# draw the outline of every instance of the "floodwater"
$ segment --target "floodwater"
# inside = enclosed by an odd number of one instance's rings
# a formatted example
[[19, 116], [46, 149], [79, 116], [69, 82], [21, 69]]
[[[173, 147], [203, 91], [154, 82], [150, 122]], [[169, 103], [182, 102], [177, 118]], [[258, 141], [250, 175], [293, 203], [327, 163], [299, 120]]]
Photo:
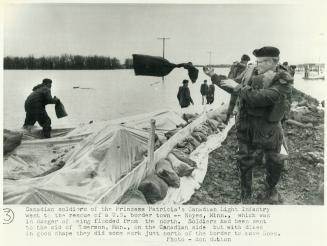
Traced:
[[[52, 125], [55, 127], [63, 126], [70, 127], [91, 121], [108, 120], [149, 112], [162, 109], [180, 110], [176, 96], [178, 89], [183, 79], [189, 79], [186, 70], [176, 68], [164, 79], [164, 83], [160, 77], [135, 76], [133, 70], [4, 70], [4, 128], [10, 129], [21, 128], [25, 117], [24, 106], [24, 102], [26, 98], [32, 90], [33, 86], [41, 82], [43, 78], [49, 78], [53, 80], [52, 89], [52, 95], [59, 97], [65, 106], [68, 116], [61, 119], [56, 118], [54, 109], [54, 105], [48, 105], [47, 110], [52, 120]], [[311, 81], [302, 80], [303, 74], [295, 74], [295, 87], [315, 97], [321, 101], [324, 97], [324, 91], [326, 91], [326, 84], [323, 80]], [[209, 84], [211, 83], [209, 78], [200, 71], [198, 80], [195, 84], [189, 83], [191, 95], [196, 105], [201, 105], [200, 86], [204, 79], [207, 79]], [[229, 94], [216, 87], [214, 107], [218, 107], [229, 102]], [[220, 74], [227, 74], [229, 69], [217, 68], [214, 70]]]

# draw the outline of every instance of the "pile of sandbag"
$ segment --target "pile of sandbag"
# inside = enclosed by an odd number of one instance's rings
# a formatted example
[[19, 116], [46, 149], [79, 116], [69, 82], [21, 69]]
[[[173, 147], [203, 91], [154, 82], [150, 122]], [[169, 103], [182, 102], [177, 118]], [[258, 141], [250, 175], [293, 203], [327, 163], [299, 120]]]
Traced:
[[184, 113], [182, 117], [188, 124], [192, 122], [199, 117], [199, 114], [195, 113], [195, 114]]
[[221, 119], [217, 120], [216, 118], [211, 118], [213, 119], [208, 119], [197, 127], [195, 127], [190, 136], [177, 145], [175, 148], [176, 149], [186, 154], [189, 154], [203, 142], [206, 142], [209, 135], [215, 134], [220, 132], [225, 126]]
[[310, 96], [297, 89], [293, 87], [292, 90], [292, 101], [297, 102], [306, 101], [313, 105], [318, 106], [320, 103], [317, 99]]
[[[180, 178], [183, 177], [191, 176], [195, 168], [197, 168], [197, 163], [189, 158], [189, 154], [195, 150], [201, 143], [207, 141], [207, 136], [218, 133], [224, 129], [226, 125], [225, 125], [220, 115], [210, 115], [210, 118], [194, 128], [190, 136], [189, 136], [175, 146], [166, 158], [159, 160], [155, 165], [155, 172], [151, 175], [145, 178], [138, 187], [128, 190], [120, 201], [119, 203], [128, 204], [153, 204], [164, 199], [166, 196], [169, 187], [178, 188], [180, 187]], [[178, 129], [173, 133], [165, 137], [169, 138], [176, 133], [180, 129]]]
[[20, 145], [22, 140], [23, 134], [19, 132], [9, 131], [11, 130], [4, 129], [3, 134], [3, 154], [5, 155], [12, 151], [18, 146]]
[[316, 103], [308, 101], [309, 100], [303, 100], [301, 101], [292, 103], [289, 118], [287, 121], [287, 123], [295, 125], [306, 128], [311, 127], [325, 123], [324, 122], [324, 110], [320, 108], [316, 105]]
[[167, 193], [168, 187], [180, 188], [180, 178], [186, 176], [190, 176], [196, 167], [196, 162], [190, 159], [185, 155], [176, 151], [172, 151], [168, 154], [167, 158], [161, 159], [156, 163], [155, 168], [155, 172], [142, 181], [138, 188], [138, 190], [142, 192], [148, 204], [152, 204], [164, 199]]
[[137, 205], [148, 204], [142, 192], [139, 190], [135, 188], [130, 188], [132, 189], [127, 190], [118, 203], [121, 204], [126, 204]]
[[128, 190], [121, 199], [119, 203], [124, 204], [153, 204], [159, 201], [164, 199], [167, 193], [169, 187], [180, 188], [180, 177], [191, 176], [193, 171], [197, 166], [196, 162], [190, 159], [187, 154], [182, 152], [177, 149], [173, 149], [167, 156], [167, 158], [160, 159], [155, 165], [155, 173], [145, 178], [138, 187], [138, 189], [133, 188]]

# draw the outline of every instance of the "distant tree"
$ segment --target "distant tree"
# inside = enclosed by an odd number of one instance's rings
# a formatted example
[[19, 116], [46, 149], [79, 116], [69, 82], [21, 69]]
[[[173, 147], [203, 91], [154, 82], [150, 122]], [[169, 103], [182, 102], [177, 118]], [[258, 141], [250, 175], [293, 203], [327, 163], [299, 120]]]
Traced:
[[126, 69], [130, 69], [133, 68], [133, 60], [129, 58], [128, 58], [127, 59], [126, 58], [124, 62], [124, 66]]
[[112, 57], [112, 67], [113, 69], [117, 69], [122, 68], [122, 67], [119, 60], [118, 59], [114, 57], [113, 59]]
[[[104, 56], [99, 56], [95, 55], [91, 56], [86, 56], [76, 55], [64, 54], [60, 56], [42, 56], [36, 59], [32, 54], [27, 57], [9, 57], [11, 56], [4, 57], [4, 69], [119, 69], [123, 68], [120, 62], [116, 57], [112, 58]], [[131, 63], [130, 59], [126, 59], [125, 62], [124, 67], [128, 67], [131, 68]]]
[[14, 69], [14, 65], [12, 57], [7, 56], [7, 57], [4, 58], [4, 69]]
[[73, 62], [72, 69], [83, 69], [85, 68], [84, 63], [85, 60], [84, 57], [83, 57], [79, 55], [75, 55], [72, 60]]

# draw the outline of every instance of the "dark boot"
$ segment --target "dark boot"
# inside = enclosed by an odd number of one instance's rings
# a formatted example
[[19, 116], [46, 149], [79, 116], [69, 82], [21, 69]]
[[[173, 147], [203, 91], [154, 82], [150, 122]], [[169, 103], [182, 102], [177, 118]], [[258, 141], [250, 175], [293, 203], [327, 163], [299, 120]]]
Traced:
[[51, 138], [51, 132], [49, 131], [43, 131], [44, 138]]
[[52, 129], [50, 125], [44, 125], [43, 128], [43, 134], [44, 138], [51, 138], [51, 131]]
[[266, 199], [268, 204], [282, 204], [283, 201], [281, 196], [277, 190], [276, 187], [268, 187], [266, 191]]
[[251, 169], [241, 174], [241, 200], [242, 204], [250, 204], [252, 200], [252, 169]]

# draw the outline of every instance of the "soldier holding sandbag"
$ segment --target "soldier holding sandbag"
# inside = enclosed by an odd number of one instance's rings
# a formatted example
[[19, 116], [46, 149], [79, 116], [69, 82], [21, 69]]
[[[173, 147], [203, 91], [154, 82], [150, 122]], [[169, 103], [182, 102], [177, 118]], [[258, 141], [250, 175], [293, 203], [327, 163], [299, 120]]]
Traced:
[[292, 92], [293, 80], [292, 76], [286, 71], [280, 68], [279, 63], [279, 57], [280, 51], [274, 47], [265, 47], [253, 50], [253, 54], [257, 59], [257, 64], [255, 68], [250, 68], [245, 71], [240, 84], [230, 79], [223, 79], [223, 77], [215, 74], [213, 68], [204, 67], [204, 71], [216, 85], [228, 92], [239, 96], [238, 109], [236, 120], [237, 137], [239, 146], [237, 156], [237, 160], [241, 176], [241, 195], [242, 203], [250, 203], [252, 194], [252, 176], [253, 168], [257, 163], [256, 153], [264, 152], [266, 159], [266, 196], [269, 203], [279, 203], [282, 201], [280, 195], [277, 190], [276, 186], [280, 178], [283, 162], [280, 153], [283, 138], [282, 134], [281, 121], [284, 115], [287, 110], [288, 100]]
[[51, 92], [52, 80], [47, 78], [42, 80], [42, 84], [38, 84], [33, 88], [33, 92], [29, 95], [25, 101], [25, 109], [26, 115], [24, 124], [23, 128], [28, 128], [28, 126], [33, 126], [37, 121], [43, 129], [43, 134], [45, 138], [51, 138], [51, 120], [47, 113], [45, 108], [47, 104], [55, 104], [60, 102], [58, 98], [52, 97]]

